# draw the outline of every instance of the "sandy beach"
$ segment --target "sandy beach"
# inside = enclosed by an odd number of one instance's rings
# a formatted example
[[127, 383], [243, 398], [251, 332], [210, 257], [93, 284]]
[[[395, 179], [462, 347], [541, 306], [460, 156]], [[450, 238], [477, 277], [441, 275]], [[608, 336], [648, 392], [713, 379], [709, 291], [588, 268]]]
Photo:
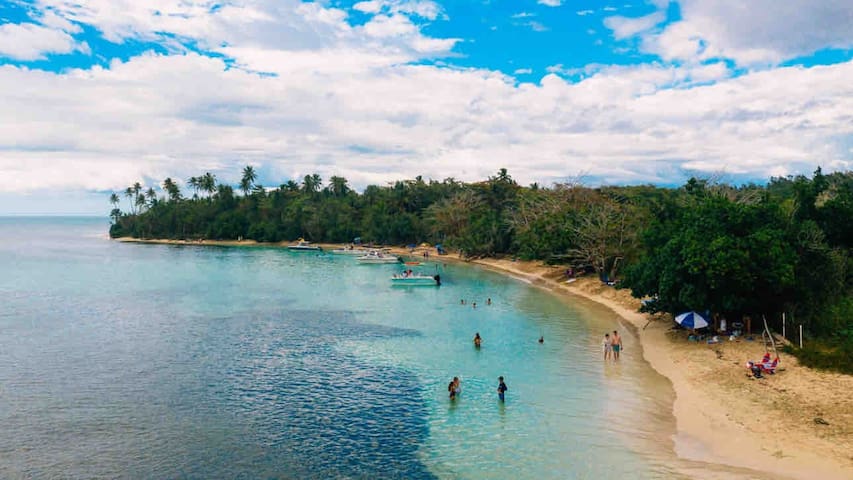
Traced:
[[[795, 357], [782, 353], [778, 373], [759, 380], [747, 377], [745, 361], [760, 359], [765, 350], [758, 328], [754, 328], [757, 341], [722, 342], [717, 344], [688, 342], [684, 332], [673, 331], [671, 319], [665, 317], [653, 318], [637, 312], [640, 304], [629, 292], [604, 285], [596, 278], [579, 278], [567, 283], [561, 267], [546, 266], [538, 262], [514, 261], [507, 259], [478, 259], [468, 263], [512, 276], [561, 295], [584, 297], [607, 307], [620, 317], [627, 328], [633, 329], [641, 343], [643, 357], [652, 368], [671, 381], [676, 396], [673, 407], [677, 428], [674, 440], [676, 455], [686, 459], [747, 468], [767, 473], [775, 477], [801, 479], [849, 479], [853, 477], [853, 377], [814, 370], [799, 365]], [[261, 244], [251, 241], [199, 241], [143, 240], [123, 238], [119, 241], [181, 245], [259, 246], [285, 246], [290, 243]], [[464, 262], [454, 254], [430, 259], [450, 262]], [[394, 253], [408, 255], [410, 251], [397, 248]], [[338, 247], [323, 244], [324, 249]]]

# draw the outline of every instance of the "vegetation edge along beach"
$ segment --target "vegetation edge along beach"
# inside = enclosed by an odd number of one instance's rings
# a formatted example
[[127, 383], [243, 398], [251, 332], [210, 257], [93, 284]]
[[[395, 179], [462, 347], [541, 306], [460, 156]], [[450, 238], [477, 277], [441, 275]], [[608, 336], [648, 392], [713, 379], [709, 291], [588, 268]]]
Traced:
[[[118, 194], [113, 195], [111, 236], [153, 242], [236, 245], [275, 244], [301, 237], [320, 243], [347, 243], [354, 239], [388, 245], [440, 244], [459, 253], [459, 257], [518, 276], [521, 266], [536, 273], [525, 277], [605, 303], [640, 330], [645, 355], [655, 369], [672, 380], [677, 397], [674, 409], [680, 433], [695, 436], [712, 446], [711, 451], [692, 457], [793, 475], [805, 468], [841, 478], [853, 467], [850, 451], [851, 425], [849, 399], [835, 410], [819, 403], [820, 389], [851, 391], [851, 376], [833, 373], [853, 370], [853, 312], [851, 243], [853, 234], [853, 176], [850, 172], [770, 179], [766, 185], [734, 185], [694, 178], [679, 188], [635, 186], [589, 188], [575, 181], [550, 187], [518, 185], [505, 169], [478, 183], [413, 179], [355, 192], [342, 177], [332, 177], [325, 187], [317, 174], [270, 189], [256, 184], [252, 167], [245, 168], [237, 195], [231, 185], [219, 184], [211, 173], [189, 179], [194, 194], [186, 199], [175, 181], [167, 179], [160, 189], [135, 184], [124, 191], [130, 211], [122, 212]], [[733, 323], [752, 319], [754, 331], [764, 319], [780, 341], [791, 344], [782, 356], [786, 371], [772, 380], [786, 383], [784, 387], [745, 380], [737, 347], [751, 347], [760, 356], [761, 342], [726, 343], [696, 350], [697, 358], [686, 357], [677, 339], [669, 338], [667, 320], [639, 326], [637, 310], [663, 317], [685, 311], [708, 311]], [[681, 410], [688, 398], [707, 407], [697, 419]], [[558, 284], [564, 273], [585, 274], [573, 284]], [[762, 421], [749, 424], [749, 411], [735, 402], [748, 404]], [[770, 435], [763, 421], [785, 428]], [[748, 431], [734, 439], [719, 432]], [[800, 324], [804, 333], [803, 349], [797, 346]], [[781, 339], [783, 312], [788, 339]], [[732, 404], [716, 405], [727, 398]], [[801, 363], [825, 370], [801, 367]]]

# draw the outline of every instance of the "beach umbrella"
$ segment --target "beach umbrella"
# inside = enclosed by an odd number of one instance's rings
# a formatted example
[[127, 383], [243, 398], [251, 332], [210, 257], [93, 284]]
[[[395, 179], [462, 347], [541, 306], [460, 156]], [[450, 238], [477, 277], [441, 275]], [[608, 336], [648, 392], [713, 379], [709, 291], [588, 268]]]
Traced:
[[682, 313], [675, 317], [675, 322], [686, 328], [693, 328], [693, 329], [706, 327], [710, 325], [707, 320], [703, 316], [696, 312], [691, 311], [691, 312]]

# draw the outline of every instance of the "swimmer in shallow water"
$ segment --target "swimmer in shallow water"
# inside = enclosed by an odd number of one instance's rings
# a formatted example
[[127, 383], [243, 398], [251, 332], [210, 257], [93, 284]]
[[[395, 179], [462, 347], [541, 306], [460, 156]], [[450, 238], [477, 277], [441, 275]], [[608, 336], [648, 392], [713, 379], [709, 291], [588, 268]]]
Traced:
[[499, 384], [497, 390], [500, 402], [504, 402], [505, 400], [505, 393], [508, 389], [507, 385], [504, 382], [504, 377], [500, 375], [499, 380]]
[[538, 343], [542, 344], [543, 342], [544, 344], [544, 336], [540, 336], [539, 341], [538, 339]]
[[480, 348], [482, 339], [481, 338], [479, 333], [478, 331], [473, 339], [474, 346], [477, 348]]

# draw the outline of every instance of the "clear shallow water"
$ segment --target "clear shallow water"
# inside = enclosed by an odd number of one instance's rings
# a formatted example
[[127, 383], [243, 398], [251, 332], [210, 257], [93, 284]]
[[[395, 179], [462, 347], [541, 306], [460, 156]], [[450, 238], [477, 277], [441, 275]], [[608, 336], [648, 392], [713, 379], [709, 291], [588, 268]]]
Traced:
[[[683, 471], [708, 470], [703, 464], [677, 462], [672, 455], [671, 390], [665, 380], [649, 371], [626, 330], [626, 351], [619, 365], [604, 365], [600, 357], [600, 335], [620, 327], [611, 313], [584, 302], [565, 302], [523, 283], [465, 266], [441, 266], [442, 288], [392, 288], [388, 279], [398, 266], [356, 264], [352, 258], [288, 252], [280, 249], [155, 246], [116, 243], [106, 239], [104, 219], [0, 219], [0, 449], [0, 478], [673, 478]], [[462, 377], [463, 394], [449, 403], [445, 387], [454, 374]], [[510, 388], [505, 405], [496, 401], [497, 376], [504, 375]], [[479, 331], [484, 345], [475, 351], [470, 340]]]

